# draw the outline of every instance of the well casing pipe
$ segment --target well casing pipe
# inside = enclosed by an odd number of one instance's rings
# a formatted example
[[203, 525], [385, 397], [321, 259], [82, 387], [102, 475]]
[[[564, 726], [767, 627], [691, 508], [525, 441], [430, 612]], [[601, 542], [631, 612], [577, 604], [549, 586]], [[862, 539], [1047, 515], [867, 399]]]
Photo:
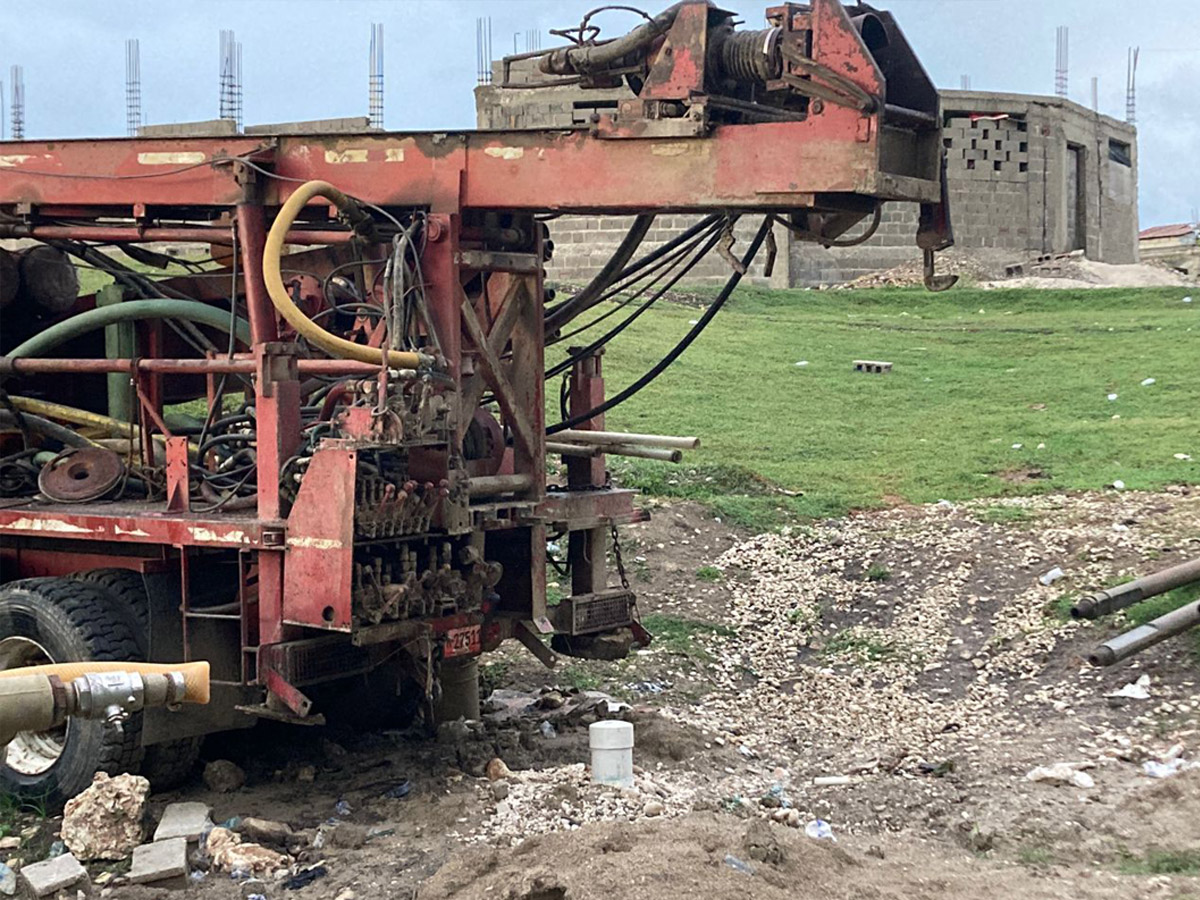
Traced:
[[686, 450], [698, 449], [700, 442], [699, 437], [682, 437], [678, 436], [567, 429], [555, 433], [555, 441], [604, 446], [618, 445], [623, 446], [639, 446]]
[[1149, 598], [1200, 580], [1200, 558], [1182, 563], [1132, 581], [1090, 594], [1071, 607], [1072, 618], [1094, 619], [1128, 607]]
[[1200, 601], [1196, 601], [1122, 634], [1098, 646], [1088, 657], [1090, 664], [1101, 667], [1112, 665], [1200, 624]]

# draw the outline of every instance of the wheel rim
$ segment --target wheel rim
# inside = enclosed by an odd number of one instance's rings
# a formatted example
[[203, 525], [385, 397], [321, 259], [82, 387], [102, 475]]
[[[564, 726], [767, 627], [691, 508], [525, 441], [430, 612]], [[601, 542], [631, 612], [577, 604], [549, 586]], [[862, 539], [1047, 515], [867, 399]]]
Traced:
[[[18, 732], [8, 746], [5, 762], [9, 768], [24, 776], [37, 776], [45, 774], [57, 763], [62, 754], [66, 741], [69, 724], [65, 723], [55, 728], [39, 732]], [[36, 641], [26, 637], [8, 637], [0, 640], [0, 670], [28, 666], [50, 664], [54, 661], [44, 647]]]

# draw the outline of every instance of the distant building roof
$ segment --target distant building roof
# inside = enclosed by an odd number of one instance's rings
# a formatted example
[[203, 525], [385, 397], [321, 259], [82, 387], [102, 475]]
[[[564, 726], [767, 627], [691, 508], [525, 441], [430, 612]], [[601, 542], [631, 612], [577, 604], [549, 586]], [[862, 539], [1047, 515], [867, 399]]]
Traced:
[[1193, 234], [1195, 230], [1193, 226], [1188, 224], [1176, 224], [1172, 225], [1155, 226], [1144, 230], [1139, 233], [1139, 240], [1160, 239], [1168, 238], [1185, 237]]

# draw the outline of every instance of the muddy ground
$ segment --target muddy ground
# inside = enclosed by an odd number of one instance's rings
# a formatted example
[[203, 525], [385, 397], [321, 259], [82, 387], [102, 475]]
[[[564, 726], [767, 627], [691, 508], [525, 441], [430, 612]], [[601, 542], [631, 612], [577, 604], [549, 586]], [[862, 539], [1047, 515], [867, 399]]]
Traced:
[[[301, 835], [293, 847], [298, 869], [321, 865], [326, 874], [292, 893], [276, 879], [244, 885], [198, 866], [189, 893], [205, 898], [294, 896], [322, 900], [376, 897], [535, 900], [630, 897], [1009, 898], [1200, 898], [1200, 769], [1186, 770], [1200, 745], [1200, 699], [1193, 637], [1175, 640], [1112, 669], [1092, 670], [1083, 659], [1088, 649], [1123, 626], [1120, 617], [1083, 625], [1062, 618], [1071, 597], [1135, 572], [1164, 567], [1200, 550], [1200, 496], [1181, 488], [1162, 493], [1114, 492], [889, 509], [761, 537], [739, 534], [696, 504], [657, 506], [650, 522], [623, 530], [623, 557], [656, 642], [623, 662], [572, 661], [549, 673], [517, 648], [495, 655], [483, 669], [488, 686], [499, 689], [483, 722], [444, 728], [438, 741], [412, 731], [301, 730], [272, 726], [207, 742], [205, 757], [231, 759], [247, 771], [247, 785], [234, 793], [214, 794], [201, 783], [152, 798], [151, 817], [175, 799], [210, 803], [214, 822], [253, 815], [287, 823]], [[639, 778], [627, 792], [591, 786], [585, 770], [588, 722], [614, 715], [635, 721]], [[1084, 775], [1071, 785], [1027, 780], [1032, 768], [1065, 762]], [[113, 881], [104, 890], [114, 898], [151, 898], [170, 892]], [[804, 827], [818, 817], [829, 824], [837, 841], [807, 837]], [[1147, 699], [1108, 696], [1148, 675]], [[1179, 775], [1152, 779], [1144, 765], [1174, 759]], [[489, 780], [486, 765], [498, 756], [513, 773]], [[1057, 565], [1065, 574], [1049, 586], [1038, 579]]]

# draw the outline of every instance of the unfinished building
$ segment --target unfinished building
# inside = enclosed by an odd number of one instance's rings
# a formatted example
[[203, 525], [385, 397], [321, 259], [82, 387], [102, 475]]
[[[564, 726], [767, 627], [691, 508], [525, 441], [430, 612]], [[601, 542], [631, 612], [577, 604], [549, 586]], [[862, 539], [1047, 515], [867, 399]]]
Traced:
[[[1136, 128], [1062, 98], [992, 92], [947, 90], [941, 92], [943, 133], [956, 244], [960, 251], [994, 264], [1035, 256], [1081, 251], [1090, 259], [1111, 263], [1132, 263], [1138, 259], [1137, 170]], [[795, 240], [787, 229], [777, 227], [778, 260], [768, 280], [760, 267], [750, 277], [780, 287], [834, 284], [898, 266], [921, 263], [912, 242], [917, 226], [916, 204], [888, 203], [871, 238], [854, 247], [828, 248]], [[531, 66], [511, 65], [507, 74], [498, 62], [491, 83], [476, 88], [477, 123], [480, 129], [583, 127], [597, 110], [614, 107], [630, 94], [626, 88], [583, 92], [576, 88], [537, 86], [544, 77]], [[556, 248], [550, 274], [565, 282], [583, 281], [594, 275], [629, 228], [627, 218], [571, 216], [550, 222]], [[714, 256], [692, 273], [692, 280], [722, 279], [725, 273], [721, 259]], [[659, 218], [663, 238], [677, 233], [684, 219], [667, 213]]]

